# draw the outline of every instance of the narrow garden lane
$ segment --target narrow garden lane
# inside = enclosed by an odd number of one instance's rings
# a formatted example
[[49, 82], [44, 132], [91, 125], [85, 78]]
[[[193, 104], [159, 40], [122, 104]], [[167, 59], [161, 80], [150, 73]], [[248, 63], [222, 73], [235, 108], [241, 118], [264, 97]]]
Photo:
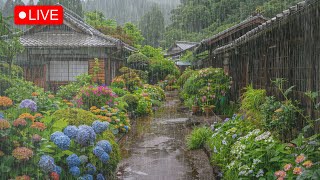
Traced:
[[167, 100], [162, 108], [157, 111], [153, 119], [138, 119], [131, 133], [120, 143], [123, 151], [123, 161], [120, 163], [118, 175], [118, 179], [151, 179], [160, 180], [164, 179], [168, 180], [185, 179], [213, 179], [212, 171], [207, 158], [203, 151], [198, 151], [192, 152], [187, 150], [185, 146], [185, 137], [191, 130], [185, 126], [189, 116], [185, 113], [180, 113], [178, 112], [180, 101], [175, 97], [167, 97]]

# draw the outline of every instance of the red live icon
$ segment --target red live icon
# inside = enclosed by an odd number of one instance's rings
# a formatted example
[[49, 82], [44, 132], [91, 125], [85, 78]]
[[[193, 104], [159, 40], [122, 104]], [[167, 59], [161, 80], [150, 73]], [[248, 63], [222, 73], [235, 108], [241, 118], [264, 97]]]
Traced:
[[56, 6], [15, 6], [14, 11], [14, 21], [16, 25], [59, 25], [63, 24], [63, 7], [58, 5]]

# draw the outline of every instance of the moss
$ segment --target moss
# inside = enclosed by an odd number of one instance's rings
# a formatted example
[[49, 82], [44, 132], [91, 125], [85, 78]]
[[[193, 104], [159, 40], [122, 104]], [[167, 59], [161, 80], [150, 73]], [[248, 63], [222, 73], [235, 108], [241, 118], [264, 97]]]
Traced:
[[82, 124], [90, 125], [97, 119], [96, 115], [95, 115], [90, 112], [85, 110], [73, 108], [68, 108], [70, 109], [64, 109], [56, 111], [52, 116], [54, 120], [57, 120], [64, 119], [68, 121], [70, 125], [77, 125], [75, 126], [84, 125]]

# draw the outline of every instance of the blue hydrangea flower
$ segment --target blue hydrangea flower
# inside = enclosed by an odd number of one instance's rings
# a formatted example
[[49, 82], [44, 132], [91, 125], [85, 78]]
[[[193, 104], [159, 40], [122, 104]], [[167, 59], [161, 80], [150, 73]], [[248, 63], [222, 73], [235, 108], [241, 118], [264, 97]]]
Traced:
[[108, 143], [110, 142], [106, 140], [102, 140], [98, 142], [97, 145], [98, 146], [102, 148], [103, 148], [104, 151], [109, 154], [110, 152], [111, 154], [112, 148], [112, 147], [110, 143]]
[[5, 119], [5, 117], [3, 113], [1, 111], [0, 113], [0, 119]]
[[83, 176], [79, 178], [77, 179], [79, 180], [93, 180], [93, 176], [89, 174], [87, 174]]
[[96, 138], [96, 134], [93, 129], [92, 127], [85, 125], [81, 125], [80, 127], [79, 125], [78, 132], [76, 138], [76, 142], [83, 146], [87, 146], [94, 143], [94, 142]]
[[95, 120], [92, 124], [92, 128], [94, 129], [95, 133], [99, 134], [103, 132], [108, 128], [109, 124], [108, 122], [102, 122], [98, 120], [96, 122]]
[[60, 166], [55, 166], [55, 168], [54, 172], [55, 172], [60, 175], [61, 175], [62, 169]]
[[124, 127], [126, 130], [127, 133], [129, 131], [129, 127], [128, 126], [124, 126]]
[[26, 99], [24, 100], [20, 103], [19, 108], [26, 108], [33, 112], [36, 112], [37, 110], [37, 105], [34, 101], [29, 99]]
[[105, 180], [104, 176], [102, 175], [104, 174], [98, 174], [96, 178], [98, 180]]
[[52, 135], [51, 133], [50, 140], [53, 142], [55, 138], [59, 136], [64, 135], [64, 133], [60, 132], [56, 131], [58, 132], [54, 132]]
[[84, 155], [83, 155], [79, 156], [79, 157], [81, 164], [84, 164], [88, 162], [88, 157]]
[[75, 126], [68, 126], [64, 129], [63, 133], [71, 139], [77, 138], [76, 137], [78, 132], [78, 128]]
[[42, 171], [46, 173], [49, 173], [54, 171], [56, 167], [55, 162], [54, 164], [54, 159], [50, 156], [46, 155], [42, 155], [44, 156], [41, 156], [39, 161], [38, 164]]
[[58, 137], [54, 138], [54, 144], [56, 144], [60, 149], [65, 150], [69, 149], [70, 143], [71, 141], [69, 137], [65, 135], [59, 135], [61, 136], [56, 136]]
[[67, 160], [67, 163], [69, 167], [79, 166], [81, 163], [80, 159], [79, 158], [76, 154], [71, 154], [73, 155], [68, 156], [66, 160]]
[[103, 153], [99, 158], [103, 163], [107, 163], [108, 162], [110, 158], [108, 154], [107, 153]]
[[86, 165], [86, 169], [87, 171], [86, 172], [91, 175], [94, 175], [95, 171], [96, 173], [96, 168], [93, 164], [89, 163]]
[[80, 169], [78, 167], [74, 166], [75, 167], [71, 167], [69, 170], [70, 174], [76, 177], [80, 176]]
[[93, 149], [93, 153], [98, 157], [99, 157], [104, 153], [105, 153], [104, 149], [102, 147], [98, 146], [97, 146]]

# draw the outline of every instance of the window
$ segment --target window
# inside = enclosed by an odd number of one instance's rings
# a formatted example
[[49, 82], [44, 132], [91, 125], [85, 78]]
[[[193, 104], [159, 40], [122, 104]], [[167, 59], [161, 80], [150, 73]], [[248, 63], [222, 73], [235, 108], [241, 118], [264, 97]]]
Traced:
[[76, 77], [77, 76], [84, 73], [88, 73], [88, 62], [86, 61], [50, 61], [49, 72], [49, 77], [50, 77], [49, 81], [75, 81]]

